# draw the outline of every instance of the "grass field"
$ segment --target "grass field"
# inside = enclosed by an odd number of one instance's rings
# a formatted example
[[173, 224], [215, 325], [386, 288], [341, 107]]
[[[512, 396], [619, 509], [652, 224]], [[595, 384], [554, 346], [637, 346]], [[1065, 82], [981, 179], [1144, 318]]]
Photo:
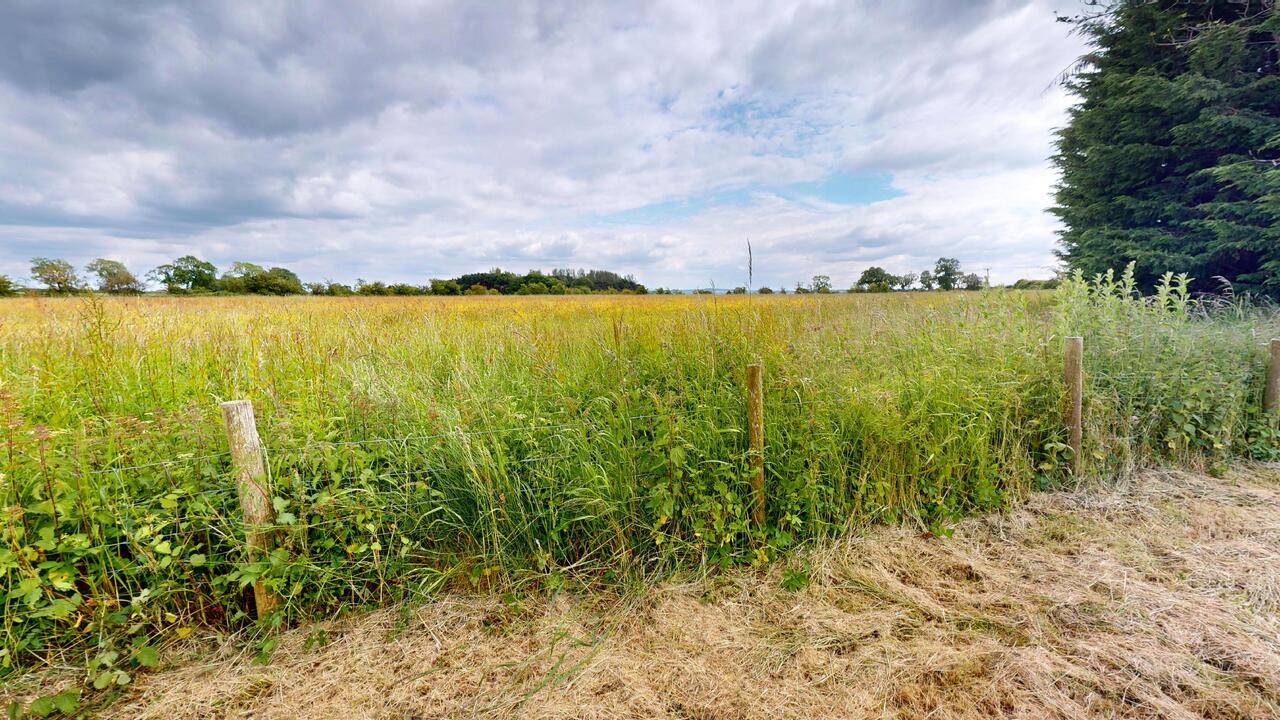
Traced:
[[[1054, 293], [905, 293], [893, 295], [352, 299], [142, 298], [17, 299], [1, 302], [0, 413], [5, 425], [5, 514], [0, 560], [5, 601], [0, 661], [8, 668], [88, 662], [88, 680], [100, 690], [124, 686], [164, 642], [245, 626], [253, 612], [248, 585], [260, 577], [286, 601], [275, 625], [462, 587], [523, 589], [641, 582], [677, 567], [704, 569], [767, 562], [799, 543], [874, 522], [906, 523], [941, 536], [963, 515], [1006, 506], [1033, 490], [1067, 483], [1063, 428], [1062, 336], [1083, 334], [1086, 348], [1086, 473], [1113, 477], [1156, 457], [1213, 468], [1234, 455], [1274, 457], [1278, 434], [1258, 410], [1267, 339], [1280, 333], [1276, 313], [1239, 304], [1205, 308], [1174, 284], [1153, 301], [1137, 301], [1122, 281], [1073, 283]], [[267, 559], [247, 564], [218, 401], [252, 399], [274, 484], [277, 548]], [[751, 361], [765, 365], [766, 523], [751, 524], [743, 372]]]

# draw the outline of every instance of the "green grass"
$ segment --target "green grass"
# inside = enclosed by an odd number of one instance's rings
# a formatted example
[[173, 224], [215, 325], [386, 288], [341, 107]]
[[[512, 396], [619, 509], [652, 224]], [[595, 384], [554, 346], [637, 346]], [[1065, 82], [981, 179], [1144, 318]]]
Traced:
[[[1280, 332], [1275, 313], [1237, 303], [1210, 309], [1170, 288], [1159, 302], [1137, 301], [1124, 283], [1076, 283], [1054, 293], [985, 292], [783, 297], [85, 299], [4, 301], [0, 377], [5, 517], [0, 528], [0, 589], [5, 593], [0, 662], [7, 668], [98, 657], [89, 677], [116, 683], [138, 650], [201, 629], [232, 630], [251, 621], [251, 582], [260, 577], [285, 600], [277, 624], [433, 593], [448, 587], [558, 587], [567, 583], [611, 583], [685, 567], [710, 568], [770, 560], [796, 544], [873, 522], [909, 522], [940, 536], [961, 515], [1007, 506], [1033, 489], [1064, 483], [1062, 336], [1086, 337], [1086, 470], [1104, 476], [1156, 458], [1197, 463], [1277, 453], [1277, 433], [1258, 411], [1266, 339]], [[267, 559], [248, 564], [217, 403], [242, 398], [254, 401], [274, 486], [277, 548]], [[753, 361], [765, 365], [766, 524], [752, 525], [745, 425], [745, 366]]]

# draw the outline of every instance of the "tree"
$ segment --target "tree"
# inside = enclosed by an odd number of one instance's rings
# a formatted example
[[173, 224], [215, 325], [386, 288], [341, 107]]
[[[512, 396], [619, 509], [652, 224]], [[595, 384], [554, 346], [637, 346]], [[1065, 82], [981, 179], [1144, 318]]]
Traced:
[[305, 292], [299, 277], [288, 269], [280, 267], [273, 267], [268, 270], [244, 277], [245, 291], [252, 294], [279, 295], [301, 294]]
[[1164, 271], [1185, 272], [1208, 284], [1220, 275], [1238, 289], [1280, 296], [1280, 19], [1273, 2], [1117, 0], [1100, 13], [1073, 19], [1093, 43], [1078, 72], [1066, 85], [1080, 98], [1058, 136], [1055, 163], [1062, 173], [1053, 211], [1064, 222], [1059, 255], [1071, 269], [1090, 275], [1134, 263], [1138, 284], [1149, 288]]
[[773, 294], [774, 290], [766, 286], [758, 289], [756, 294]]
[[932, 273], [928, 270], [924, 270], [919, 275], [919, 282], [922, 288], [927, 291], [932, 290], [936, 284]]
[[815, 293], [831, 293], [831, 284], [830, 277], [826, 275], [816, 275], [812, 277], [810, 287], [811, 291]]
[[380, 281], [367, 282], [362, 279], [357, 280], [356, 294], [366, 296], [385, 296], [390, 294], [390, 291], [385, 283]]
[[432, 295], [449, 296], [462, 295], [462, 288], [458, 282], [452, 280], [430, 279], [430, 290]]
[[856, 285], [856, 289], [867, 292], [889, 292], [892, 286], [896, 283], [897, 278], [878, 266], [872, 266], [863, 271]]
[[210, 292], [216, 289], [217, 279], [217, 268], [212, 264], [189, 255], [179, 258], [171, 263], [159, 266], [149, 273], [149, 277], [165, 286], [166, 290], [171, 293]]
[[124, 264], [118, 261], [102, 258], [98, 258], [88, 263], [85, 268], [86, 272], [98, 278], [98, 291], [115, 294], [140, 293], [144, 289], [142, 284], [127, 268]]
[[984, 284], [984, 278], [974, 273], [969, 273], [962, 276], [960, 280], [961, 286], [966, 290], [979, 290], [983, 288]]
[[730, 290], [728, 294], [746, 294], [748, 289], [744, 286], [737, 286]]
[[75, 293], [80, 287], [81, 281], [72, 265], [65, 260], [40, 257], [36, 257], [31, 260], [31, 276], [38, 282], [45, 285], [49, 292], [57, 294]]
[[0, 275], [0, 297], [10, 297], [17, 294], [18, 288], [15, 282], [9, 277], [4, 275]]
[[896, 284], [899, 289], [904, 291], [909, 289], [917, 280], [919, 276], [915, 273], [909, 272], [899, 276], [898, 275]]
[[942, 290], [947, 291], [954, 289], [957, 285], [962, 273], [959, 260], [954, 258], [947, 258], [939, 258], [935, 264], [933, 275], [934, 281]]

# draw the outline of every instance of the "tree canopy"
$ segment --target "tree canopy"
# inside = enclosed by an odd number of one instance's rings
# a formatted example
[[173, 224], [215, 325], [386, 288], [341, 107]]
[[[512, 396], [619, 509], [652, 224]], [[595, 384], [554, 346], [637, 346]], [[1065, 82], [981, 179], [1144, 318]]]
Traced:
[[115, 294], [129, 294], [143, 292], [144, 286], [122, 262], [104, 258], [98, 258], [88, 263], [84, 268], [88, 273], [98, 278], [98, 291]]
[[69, 262], [60, 259], [37, 257], [31, 260], [31, 274], [33, 279], [45, 285], [49, 292], [61, 294], [76, 292], [80, 287], [81, 281], [74, 268]]
[[1138, 283], [1149, 287], [1165, 271], [1184, 272], [1200, 279], [1204, 290], [1215, 276], [1229, 280], [1238, 290], [1280, 295], [1280, 15], [1272, 0], [1116, 0], [1097, 13], [1073, 19], [1093, 44], [1068, 86], [1081, 99], [1058, 136], [1055, 162], [1063, 174], [1053, 210], [1065, 224], [1059, 253], [1070, 268], [1093, 274], [1134, 263]]

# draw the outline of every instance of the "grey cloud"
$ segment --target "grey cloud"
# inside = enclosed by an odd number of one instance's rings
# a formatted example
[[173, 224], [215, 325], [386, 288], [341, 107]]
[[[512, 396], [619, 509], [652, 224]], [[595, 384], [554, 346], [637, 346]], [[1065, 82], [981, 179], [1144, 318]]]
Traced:
[[[1010, 195], [1018, 212], [978, 214], [959, 204], [954, 178], [1033, 178], [1045, 192], [1053, 177], [1025, 171], [1044, 167], [1050, 127], [1060, 122], [1066, 97], [1042, 90], [1080, 49], [1051, 18], [1049, 0], [746, 2], [731, 5], [549, 2], [311, 3], [198, 2], [71, 4], [17, 0], [0, 5], [0, 272], [18, 273], [34, 238], [72, 238], [55, 249], [78, 260], [109, 250], [144, 263], [192, 251], [222, 262], [251, 255], [340, 279], [462, 271], [506, 261], [530, 265], [612, 263], [661, 285], [726, 272], [748, 234], [775, 250], [779, 272], [798, 272], [806, 263], [857, 262], [867, 252], [914, 259], [951, 242], [976, 255], [1007, 237], [1049, 262], [1053, 226], [1041, 213], [1046, 193]], [[594, 228], [584, 218], [708, 193], [815, 180], [835, 171], [891, 173], [910, 201], [825, 211], [759, 195], [739, 206], [637, 228]]]

